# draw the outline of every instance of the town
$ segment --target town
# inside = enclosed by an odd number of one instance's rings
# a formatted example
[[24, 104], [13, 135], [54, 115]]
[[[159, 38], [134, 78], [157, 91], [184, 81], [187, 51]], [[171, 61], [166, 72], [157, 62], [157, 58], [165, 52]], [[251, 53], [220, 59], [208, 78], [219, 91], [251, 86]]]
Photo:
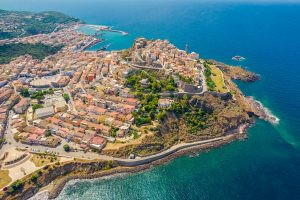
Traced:
[[[166, 40], [159, 40], [149, 41], [143, 38], [138, 38], [134, 43], [131, 49], [122, 51], [84, 51], [89, 45], [100, 41], [92, 36], [84, 35], [76, 30], [77, 24], [49, 34], [41, 34], [1, 41], [6, 44], [19, 43], [54, 45], [64, 46], [60, 51], [41, 60], [35, 59], [28, 55], [22, 55], [8, 63], [1, 65], [0, 90], [0, 126], [2, 146], [1, 152], [6, 152], [8, 156], [4, 157], [4, 167], [23, 160], [27, 151], [31, 152], [48, 153], [63, 156], [88, 159], [97, 158], [103, 149], [110, 150], [120, 146], [136, 142], [140, 140], [159, 124], [158, 120], [154, 118], [136, 124], [134, 113], [138, 113], [142, 107], [139, 100], [128, 84], [128, 78], [134, 71], [152, 69], [159, 71], [169, 78], [173, 86], [167, 85], [159, 94], [156, 111], [167, 109], [174, 101], [170, 96], [178, 94], [200, 94], [207, 90], [204, 73], [204, 61], [199, 59], [199, 55], [193, 52], [189, 54], [187, 46], [185, 51], [178, 49]], [[141, 86], [153, 88], [154, 83], [148, 77], [138, 81]], [[26, 150], [16, 153], [15, 148]], [[14, 156], [10, 156], [9, 152], [15, 152]]]
[[259, 76], [240, 67], [234, 67], [212, 60], [204, 59], [190, 50], [188, 43], [181, 50], [167, 40], [161, 39], [148, 39], [141, 37], [131, 41], [128, 49], [114, 50], [114, 39], [108, 39], [110, 33], [119, 34], [117, 41], [123, 37], [130, 38], [127, 32], [113, 29], [109, 26], [86, 24], [79, 20], [57, 12], [43, 12], [39, 13], [4, 11], [0, 11], [0, 179], [0, 199], [27, 199], [45, 187], [58, 193], [68, 180], [81, 178], [94, 178], [119, 173], [129, 173], [143, 170], [194, 150], [214, 148], [238, 139], [246, 139], [245, 130], [258, 118], [274, 123], [279, 120], [252, 97], [246, 97], [232, 80], [251, 82], [258, 80]]

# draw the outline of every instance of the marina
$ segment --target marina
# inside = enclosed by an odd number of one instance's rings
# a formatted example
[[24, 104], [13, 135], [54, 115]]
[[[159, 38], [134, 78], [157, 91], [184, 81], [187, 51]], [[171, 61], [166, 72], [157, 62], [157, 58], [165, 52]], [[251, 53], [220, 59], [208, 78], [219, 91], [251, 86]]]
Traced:
[[78, 31], [85, 34], [93, 36], [99, 39], [99, 41], [94, 43], [93, 43], [86, 48], [84, 50], [93, 51], [118, 50], [125, 49], [129, 47], [128, 44], [130, 44], [130, 41], [133, 41], [133, 38], [129, 37], [129, 33], [121, 30], [115, 30], [111, 27], [109, 26], [97, 25], [86, 25], [82, 24], [76, 27], [77, 31]]

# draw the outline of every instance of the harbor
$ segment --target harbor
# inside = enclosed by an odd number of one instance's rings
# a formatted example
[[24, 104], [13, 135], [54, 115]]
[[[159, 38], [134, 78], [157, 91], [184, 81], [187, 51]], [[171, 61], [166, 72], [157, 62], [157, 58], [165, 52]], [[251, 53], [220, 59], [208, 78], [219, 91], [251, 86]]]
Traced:
[[128, 45], [133, 41], [133, 38], [129, 37], [129, 33], [125, 31], [112, 29], [114, 28], [110, 26], [98, 25], [89, 25], [81, 24], [74, 28], [79, 32], [83, 33], [87, 35], [91, 35], [99, 40], [97, 42], [93, 42], [89, 45], [85, 47], [85, 50], [92, 51], [99, 51], [114, 50], [118, 50], [125, 49], [129, 47]]

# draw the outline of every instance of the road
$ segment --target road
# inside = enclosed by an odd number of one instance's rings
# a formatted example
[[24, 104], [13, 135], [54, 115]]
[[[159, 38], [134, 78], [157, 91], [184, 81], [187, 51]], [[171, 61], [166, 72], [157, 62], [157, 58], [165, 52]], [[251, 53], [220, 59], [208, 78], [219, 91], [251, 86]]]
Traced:
[[69, 94], [67, 95], [71, 98], [70, 99], [69, 105], [71, 105], [71, 109], [74, 114], [77, 115], [78, 114], [78, 110], [77, 112], [75, 105], [74, 107], [74, 103], [73, 98], [69, 91], [67, 87], [65, 87], [63, 88], [64, 92], [64, 93]]
[[[185, 92], [171, 93], [163, 93], [160, 95], [165, 96], [185, 94], [198, 95], [199, 95], [207, 91], [206, 79], [204, 75], [204, 66], [201, 66], [200, 81], [201, 79], [202, 85], [202, 92], [198, 93], [189, 93]], [[133, 68], [140, 69], [145, 69], [160, 70], [165, 69], [165, 67], [166, 66], [162, 65], [163, 67], [161, 68], [154, 67], [148, 66], [139, 66], [141, 65], [131, 63], [127, 61], [123, 60], [127, 65]], [[142, 62], [144, 62], [140, 56], [136, 53], [136, 57]]]
[[182, 149], [191, 147], [223, 140], [227, 137], [222, 137], [201, 141], [190, 143], [182, 143], [174, 146], [160, 153], [145, 157], [133, 159], [122, 159], [90, 152], [77, 151], [67, 152], [64, 151], [63, 146], [64, 144], [68, 144], [71, 146], [75, 146], [77, 145], [71, 142], [69, 143], [62, 139], [62, 144], [55, 148], [45, 147], [46, 146], [31, 145], [23, 144], [14, 140], [13, 135], [11, 131], [11, 126], [10, 122], [13, 115], [12, 111], [9, 113], [7, 129], [5, 132], [5, 135], [7, 142], [0, 151], [0, 155], [8, 151], [12, 148], [17, 148], [26, 149], [30, 152], [48, 152], [54, 153], [60, 156], [78, 158], [91, 159], [114, 160], [118, 161], [125, 165], [132, 166], [153, 161], [164, 157], [170, 155], [170, 154]]
[[206, 79], [204, 75], [204, 67], [201, 63], [201, 66], [200, 79], [202, 82], [202, 86], [203, 92], [206, 92], [207, 90]]
[[[69, 143], [64, 140], [62, 142], [58, 147], [54, 148], [47, 147], [43, 146], [23, 144], [14, 140], [10, 124], [9, 122], [5, 134], [7, 142], [0, 151], [0, 155], [8, 151], [12, 148], [17, 148], [26, 149], [30, 152], [34, 153], [35, 152], [43, 152], [54, 153], [59, 156], [76, 158], [87, 159], [95, 159], [110, 160], [114, 160], [120, 162], [120, 164], [127, 166], [135, 166], [151, 162], [162, 158], [182, 149], [188, 148], [205, 144], [212, 143], [219, 141], [225, 140], [227, 136], [207, 140], [188, 143], [182, 143], [172, 146], [171, 148], [159, 153], [149, 156], [140, 158], [132, 159], [125, 159], [108, 156], [99, 154], [92, 152], [75, 151], [69, 152], [65, 152], [63, 148], [63, 144], [68, 144], [71, 146], [75, 146], [77, 145], [71, 142]], [[10, 122], [13, 114], [14, 113], [10, 112], [9, 121]]]

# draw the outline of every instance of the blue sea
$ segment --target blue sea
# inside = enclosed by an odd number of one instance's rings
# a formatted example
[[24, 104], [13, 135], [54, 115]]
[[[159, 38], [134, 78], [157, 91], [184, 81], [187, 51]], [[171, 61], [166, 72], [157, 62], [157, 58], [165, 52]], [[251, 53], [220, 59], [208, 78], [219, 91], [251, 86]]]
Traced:
[[[202, 57], [215, 59], [229, 64], [240, 65], [261, 75], [261, 80], [255, 83], [237, 83], [246, 95], [253, 96], [260, 101], [280, 119], [279, 125], [273, 125], [258, 119], [255, 125], [248, 130], [249, 139], [242, 141], [237, 141], [217, 149], [202, 152], [196, 157], [183, 156], [163, 165], [141, 173], [103, 180], [83, 181], [74, 181], [67, 185], [57, 199], [62, 200], [97, 200], [137, 200], [141, 199], [154, 200], [213, 200], [218, 199], [233, 200], [237, 199], [250, 200], [256, 199], [261, 200], [300, 200], [300, 3], [269, 3], [249, 2], [245, 3], [237, 2], [228, 2], [224, 3], [198, 0], [131, 0], [127, 1], [123, 0], [102, 1], [88, 0], [0, 0], [0, 9], [40, 11], [47, 10], [61, 11], [85, 21], [90, 24], [102, 24], [112, 26], [116, 29], [125, 31], [130, 34], [118, 42], [112, 48], [129, 48], [134, 38], [139, 37], [168, 39], [178, 47], [182, 49], [188, 43], [190, 51], [198, 52]], [[230, 60], [233, 55], [240, 55], [247, 58], [243, 62], [237, 62]]]

